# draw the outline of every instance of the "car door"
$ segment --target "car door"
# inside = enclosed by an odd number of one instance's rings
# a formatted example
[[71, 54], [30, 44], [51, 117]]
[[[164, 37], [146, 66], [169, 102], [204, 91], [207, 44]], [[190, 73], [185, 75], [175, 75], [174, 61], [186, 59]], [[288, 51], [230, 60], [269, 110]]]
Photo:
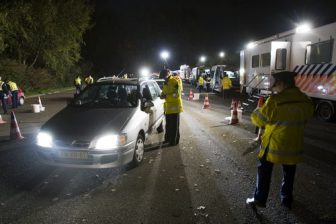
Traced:
[[161, 90], [160, 88], [155, 81], [150, 81], [152, 82], [148, 82], [147, 85], [149, 89], [154, 107], [152, 108], [153, 114], [153, 124], [160, 125], [156, 122], [158, 122], [161, 117], [162, 119], [163, 113], [163, 102], [165, 102], [161, 99], [160, 98]]

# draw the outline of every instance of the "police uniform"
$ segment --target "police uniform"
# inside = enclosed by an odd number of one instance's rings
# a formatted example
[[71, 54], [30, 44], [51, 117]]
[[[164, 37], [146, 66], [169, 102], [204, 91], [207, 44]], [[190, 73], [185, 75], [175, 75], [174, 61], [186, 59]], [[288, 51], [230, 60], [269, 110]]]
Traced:
[[7, 84], [8, 85], [11, 92], [12, 98], [12, 108], [17, 108], [18, 106], [18, 88], [16, 83], [12, 81], [8, 81]]
[[282, 164], [283, 172], [283, 177], [281, 189], [281, 203], [290, 209], [293, 199], [292, 193], [296, 168], [296, 164], [302, 161], [303, 157], [303, 148], [304, 128], [307, 121], [313, 116], [314, 108], [311, 100], [296, 87], [294, 83], [294, 77], [295, 73], [291, 72], [281, 72], [273, 75], [275, 82], [281, 81], [293, 84], [284, 88], [280, 93], [270, 96], [262, 107], [255, 110], [251, 115], [251, 119], [253, 124], [259, 127], [264, 127], [265, 130], [261, 138], [261, 146], [258, 155], [259, 160], [257, 178], [257, 184], [253, 198], [247, 200], [247, 204], [253, 204], [265, 207], [269, 191], [272, 173], [273, 164]]
[[171, 75], [169, 75], [164, 84], [162, 91], [162, 95], [165, 100], [164, 106], [164, 110], [166, 119], [166, 126], [165, 141], [171, 145], [176, 145], [179, 143], [180, 135], [179, 129], [180, 117], [180, 112], [183, 112], [182, 101], [181, 95], [182, 83], [178, 79]]

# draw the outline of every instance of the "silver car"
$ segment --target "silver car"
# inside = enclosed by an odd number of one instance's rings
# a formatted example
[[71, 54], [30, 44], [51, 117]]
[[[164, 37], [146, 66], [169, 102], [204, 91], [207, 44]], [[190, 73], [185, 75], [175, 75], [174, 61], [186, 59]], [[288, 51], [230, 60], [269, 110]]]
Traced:
[[95, 83], [86, 87], [68, 106], [59, 112], [44, 124], [41, 128], [37, 136], [36, 142], [37, 146], [37, 152], [42, 161], [50, 165], [55, 165], [68, 167], [87, 168], [104, 168], [122, 166], [130, 163], [134, 166], [138, 165], [143, 161], [144, 151], [144, 142], [148, 135], [157, 132], [162, 132], [164, 119], [163, 102], [159, 97], [161, 91], [157, 83], [153, 80], [122, 79], [116, 78], [104, 78]]

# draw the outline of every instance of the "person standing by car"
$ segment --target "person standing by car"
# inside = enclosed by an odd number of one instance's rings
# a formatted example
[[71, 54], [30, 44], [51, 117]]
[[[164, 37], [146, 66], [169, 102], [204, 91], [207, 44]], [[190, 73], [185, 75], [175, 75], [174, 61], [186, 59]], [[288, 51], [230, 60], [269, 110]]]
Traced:
[[92, 76], [90, 75], [86, 77], [85, 80], [84, 80], [87, 86], [91, 84], [93, 84], [94, 80]]
[[226, 72], [224, 72], [224, 75], [222, 81], [222, 89], [223, 99], [224, 99], [228, 98], [230, 94], [230, 90], [232, 86], [232, 84], [231, 80], [228, 76]]
[[0, 99], [1, 101], [4, 114], [7, 114], [7, 103], [5, 99], [5, 94], [8, 94], [8, 89], [6, 83], [2, 81], [1, 76], [0, 79]]
[[203, 75], [200, 75], [198, 79], [198, 83], [199, 93], [201, 93], [203, 88], [204, 82]]
[[18, 106], [18, 88], [16, 83], [10, 80], [6, 79], [5, 78], [5, 82], [9, 88], [10, 92], [12, 96], [12, 108], [17, 108]]
[[77, 95], [81, 92], [82, 88], [82, 81], [80, 75], [79, 75], [75, 78], [74, 83], [76, 90], [76, 95]]
[[273, 164], [282, 164], [283, 176], [280, 195], [282, 205], [289, 209], [291, 208], [293, 197], [292, 193], [296, 168], [296, 164], [303, 160], [303, 148], [304, 128], [307, 121], [313, 116], [314, 108], [311, 100], [295, 86], [294, 76], [297, 74], [293, 72], [281, 72], [273, 74], [274, 82], [271, 89], [278, 94], [270, 96], [262, 107], [255, 110], [251, 116], [252, 123], [261, 128], [266, 128], [262, 137], [260, 150], [258, 156], [260, 162], [258, 166], [256, 189], [253, 198], [248, 198], [245, 203], [255, 206], [265, 207], [269, 191], [272, 173]]
[[183, 112], [181, 93], [182, 86], [176, 78], [171, 75], [169, 70], [165, 69], [160, 72], [160, 78], [166, 79], [165, 80], [160, 98], [165, 99], [164, 108], [165, 115], [166, 119], [166, 128], [165, 139], [164, 143], [168, 143], [172, 146], [179, 144], [180, 134], [179, 130], [180, 118], [180, 113]]

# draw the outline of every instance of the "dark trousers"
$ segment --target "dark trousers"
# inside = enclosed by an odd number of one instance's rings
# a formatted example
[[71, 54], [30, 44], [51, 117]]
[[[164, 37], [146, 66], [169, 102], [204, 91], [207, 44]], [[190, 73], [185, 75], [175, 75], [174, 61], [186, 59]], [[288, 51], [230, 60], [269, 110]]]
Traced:
[[[259, 160], [257, 177], [256, 190], [255, 188], [254, 198], [261, 203], [266, 204], [269, 192], [270, 186], [273, 167], [273, 163], [269, 162], [265, 160], [266, 155], [261, 159]], [[280, 194], [282, 202], [289, 204], [291, 204], [293, 200], [293, 194], [292, 196], [294, 180], [296, 169], [296, 165], [282, 165], [283, 175], [282, 183], [281, 188]]]
[[230, 89], [223, 89], [222, 91], [223, 99], [226, 99], [230, 97]]
[[12, 97], [12, 108], [17, 108], [18, 106], [18, 91], [11, 91]]
[[3, 91], [0, 91], [0, 98], [3, 110], [4, 113], [7, 113], [7, 103], [4, 97], [4, 95]]
[[176, 145], [179, 143], [180, 135], [179, 129], [180, 119], [180, 114], [178, 113], [174, 114], [167, 114], [165, 115], [166, 119], [166, 124], [165, 141], [167, 142], [171, 145]]

